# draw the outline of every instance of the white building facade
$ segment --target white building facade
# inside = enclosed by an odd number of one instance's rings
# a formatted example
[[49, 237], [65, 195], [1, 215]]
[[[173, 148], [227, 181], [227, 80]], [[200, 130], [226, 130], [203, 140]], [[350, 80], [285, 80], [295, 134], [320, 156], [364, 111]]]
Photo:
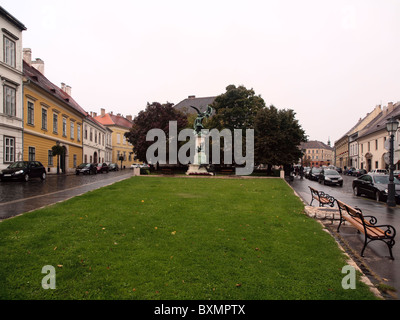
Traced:
[[22, 77], [23, 73], [22, 52], [22, 32], [27, 28], [4, 9], [0, 6], [0, 34], [2, 38], [0, 42], [0, 77], [1, 81], [0, 90], [0, 169], [4, 169], [10, 164], [16, 161], [23, 159], [23, 92]]
[[84, 121], [83, 126], [83, 163], [97, 163], [110, 162], [112, 152], [112, 148], [110, 147], [111, 135], [111, 130], [110, 130], [101, 124], [90, 115], [88, 114]]

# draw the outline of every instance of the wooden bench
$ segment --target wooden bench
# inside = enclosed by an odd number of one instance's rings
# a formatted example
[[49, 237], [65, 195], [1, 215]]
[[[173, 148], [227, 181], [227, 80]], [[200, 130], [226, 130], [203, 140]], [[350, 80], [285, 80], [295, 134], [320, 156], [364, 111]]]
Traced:
[[221, 168], [221, 173], [232, 174], [233, 173], [233, 169], [231, 168], [223, 168], [222, 170]]
[[335, 204], [335, 198], [327, 194], [322, 191], [319, 191], [309, 186], [309, 188], [311, 192], [311, 199], [310, 206], [312, 206], [313, 201], [316, 200], [319, 202], [319, 207], [324, 207], [322, 206], [328, 205], [332, 208]]
[[358, 231], [358, 233], [364, 233], [364, 244], [363, 248], [361, 252], [361, 256], [364, 257], [364, 251], [366, 247], [369, 243], [373, 241], [378, 240], [385, 242], [389, 249], [391, 259], [394, 260], [392, 252], [392, 248], [395, 243], [395, 239], [396, 231], [394, 227], [390, 225], [376, 225], [377, 221], [376, 217], [372, 216], [363, 215], [362, 210], [358, 208], [354, 208], [346, 204], [339, 200], [336, 200], [339, 209], [340, 217], [340, 221], [336, 232], [340, 232], [341, 223], [346, 221], [353, 225]]

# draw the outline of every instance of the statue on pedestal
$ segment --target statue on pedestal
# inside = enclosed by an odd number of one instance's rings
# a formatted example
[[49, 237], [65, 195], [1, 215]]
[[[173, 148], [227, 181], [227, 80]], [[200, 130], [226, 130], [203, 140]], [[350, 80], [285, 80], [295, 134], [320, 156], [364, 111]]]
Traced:
[[206, 112], [201, 112], [198, 108], [191, 106], [191, 108], [195, 109], [198, 114], [195, 120], [194, 125], [194, 133], [196, 136], [196, 145], [195, 152], [194, 163], [190, 165], [187, 174], [208, 174], [212, 175], [212, 173], [208, 173], [207, 169], [204, 167], [208, 166], [208, 163], [205, 151], [205, 144], [204, 142], [205, 138], [202, 134], [202, 130], [204, 127], [202, 123], [203, 119], [211, 116], [213, 111], [212, 107], [208, 106]]

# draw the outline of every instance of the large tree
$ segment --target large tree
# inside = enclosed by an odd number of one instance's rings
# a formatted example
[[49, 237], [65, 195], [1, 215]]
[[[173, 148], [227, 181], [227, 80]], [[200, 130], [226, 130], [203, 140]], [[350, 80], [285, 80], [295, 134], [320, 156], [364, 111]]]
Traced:
[[271, 165], [287, 165], [297, 163], [302, 156], [302, 152], [299, 145], [307, 140], [305, 133], [295, 116], [295, 112], [290, 109], [285, 109], [279, 110], [273, 106], [261, 109], [257, 114], [254, 125], [255, 133], [255, 162]]
[[217, 130], [230, 129], [231, 131], [234, 129], [253, 129], [255, 117], [259, 110], [265, 107], [265, 103], [261, 96], [255, 94], [254, 89], [248, 89], [242, 85], [238, 87], [234, 85], [230, 85], [226, 88], [226, 92], [218, 96], [215, 100], [212, 105], [215, 111], [215, 114], [209, 123], [209, 127], [219, 129]]
[[173, 108], [173, 104], [171, 103], [161, 104], [155, 101], [151, 104], [148, 103], [146, 109], [139, 112], [139, 114], [134, 118], [132, 128], [125, 135], [127, 139], [133, 146], [133, 151], [136, 157], [140, 161], [145, 162], [147, 161], [146, 156], [147, 149], [155, 142], [146, 140], [147, 133], [152, 129], [160, 129], [164, 131], [168, 140], [169, 136], [169, 121], [177, 121], [177, 126], [178, 132], [187, 126], [187, 117], [181, 112]]

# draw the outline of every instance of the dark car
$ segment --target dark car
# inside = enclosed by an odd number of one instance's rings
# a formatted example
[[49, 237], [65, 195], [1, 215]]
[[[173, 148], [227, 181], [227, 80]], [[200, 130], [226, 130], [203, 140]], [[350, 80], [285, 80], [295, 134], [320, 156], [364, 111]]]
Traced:
[[[365, 174], [358, 178], [353, 180], [352, 184], [354, 195], [358, 196], [362, 195], [373, 198], [377, 201], [387, 201], [388, 186], [389, 180], [389, 175], [379, 174]], [[399, 203], [400, 201], [400, 180], [396, 177], [394, 178], [395, 188], [395, 194], [396, 202]]]
[[109, 166], [105, 163], [98, 163], [94, 164], [97, 169], [97, 173], [101, 173], [105, 172], [108, 173], [109, 171]]
[[312, 167], [308, 175], [308, 179], [316, 181], [318, 181], [320, 172], [322, 171], [322, 168]]
[[109, 171], [119, 171], [119, 169], [118, 164], [114, 163], [110, 163], [109, 166]]
[[97, 174], [97, 168], [93, 165], [95, 164], [87, 163], [81, 163], [76, 169], [76, 175], [79, 175], [80, 173], [85, 174]]
[[365, 169], [357, 169], [353, 171], [352, 174], [353, 176], [357, 176], [357, 177], [361, 176], [368, 173], [367, 172]]
[[353, 172], [357, 169], [354, 167], [349, 167], [351, 168], [347, 168], [344, 173], [346, 175], [351, 175], [349, 176], [353, 175]]
[[318, 182], [321, 183], [323, 183], [327, 185], [336, 185], [343, 186], [343, 179], [337, 171], [333, 169], [322, 169], [320, 173], [318, 178]]
[[29, 181], [30, 178], [38, 177], [45, 181], [46, 177], [46, 170], [44, 166], [38, 161], [18, 161], [13, 163], [6, 168], [1, 171], [0, 178], [2, 181], [9, 180], [20, 180]]

